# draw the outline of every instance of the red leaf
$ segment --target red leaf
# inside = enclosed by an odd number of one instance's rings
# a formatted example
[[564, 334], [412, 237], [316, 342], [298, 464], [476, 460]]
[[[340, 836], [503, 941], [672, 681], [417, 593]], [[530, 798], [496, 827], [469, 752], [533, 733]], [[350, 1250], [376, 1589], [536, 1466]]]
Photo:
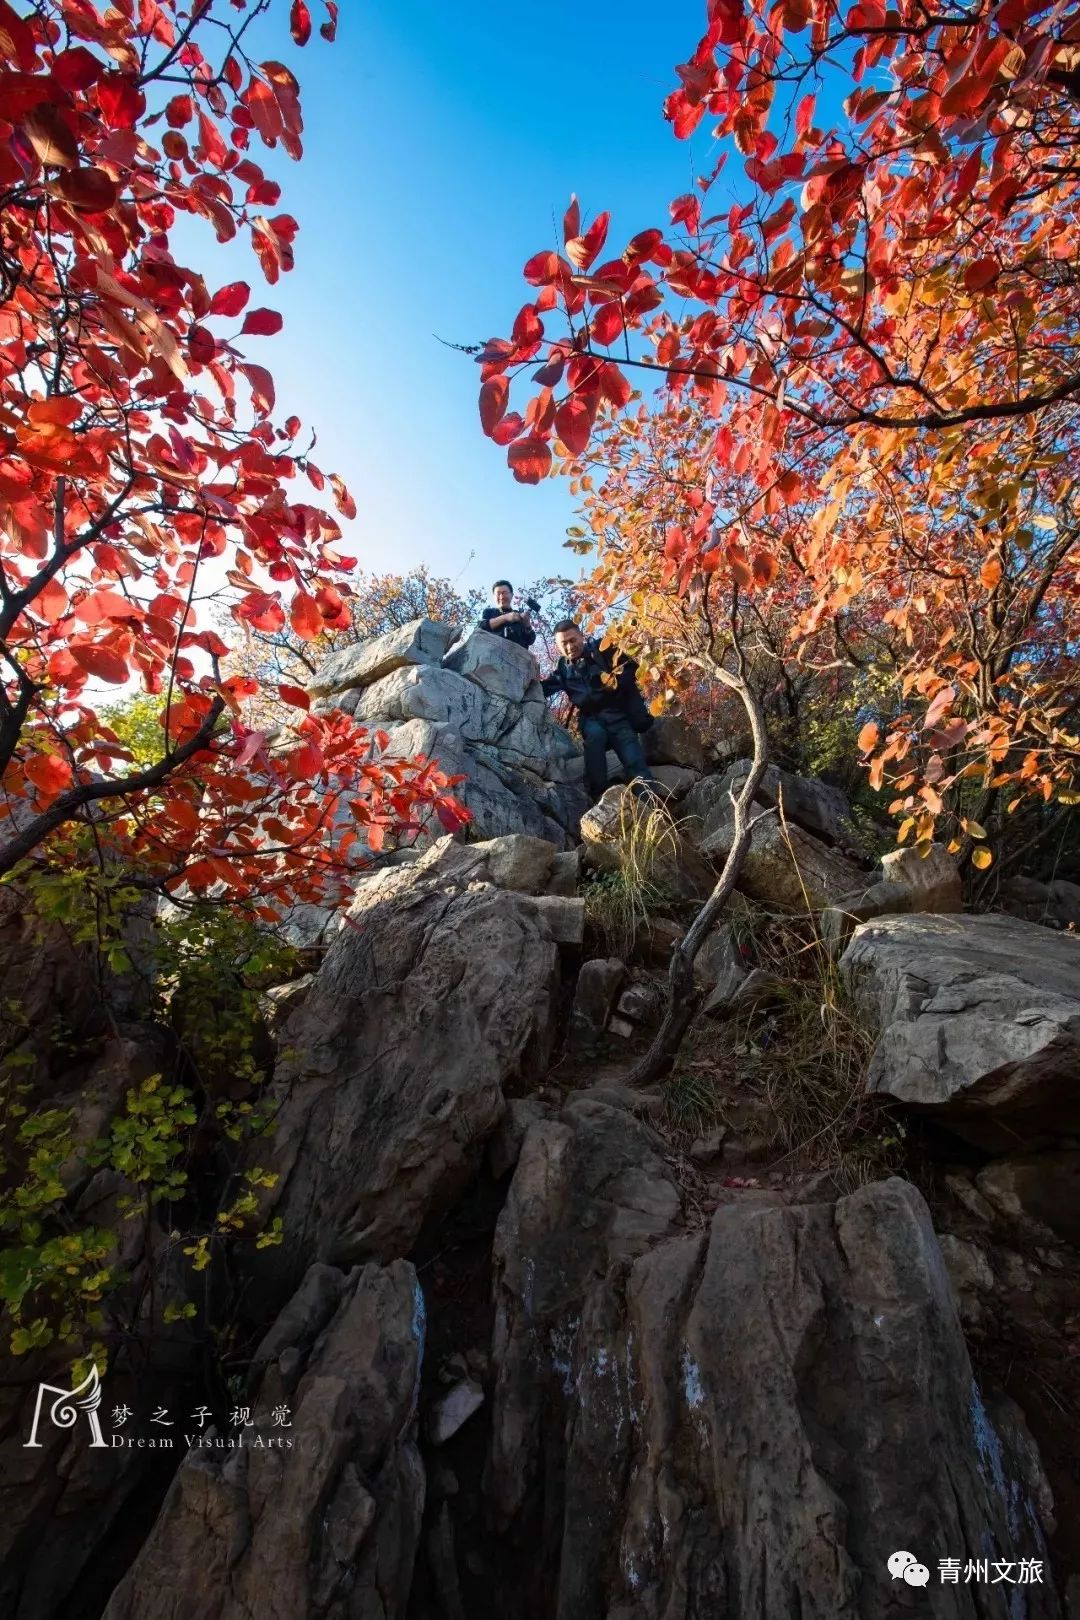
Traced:
[[509, 396], [509, 383], [505, 376], [497, 375], [484, 382], [480, 390], [479, 409], [482, 428], [485, 435], [490, 437], [505, 414]]
[[270, 373], [264, 368], [249, 362], [244, 362], [239, 367], [247, 377], [252, 389], [252, 403], [257, 415], [263, 417], [268, 416], [275, 406], [275, 387]]
[[90, 167], [65, 170], [57, 176], [50, 189], [74, 208], [97, 212], [110, 209], [116, 202], [118, 191], [117, 183], [102, 169]]
[[767, 552], [757, 552], [752, 559], [752, 573], [754, 581], [759, 587], [767, 587], [772, 583], [778, 573], [778, 565], [775, 558]]
[[564, 242], [568, 242], [570, 239], [578, 237], [580, 230], [580, 208], [576, 196], [572, 196], [571, 201], [564, 215]]
[[274, 335], [283, 328], [283, 317], [278, 313], [262, 307], [248, 312], [241, 330], [243, 335]]
[[245, 282], [234, 282], [223, 287], [216, 293], [211, 301], [209, 313], [213, 315], [220, 315], [232, 317], [239, 315], [245, 307], [250, 296], [250, 288]]
[[327, 9], [329, 20], [321, 25], [320, 32], [323, 38], [332, 43], [336, 36], [339, 7], [335, 0], [326, 0]]
[[596, 395], [573, 395], [560, 406], [555, 415], [555, 430], [559, 438], [572, 455], [579, 455], [585, 451], [588, 445], [595, 417]]
[[287, 704], [306, 710], [310, 708], [310, 695], [299, 687], [288, 684], [279, 684], [278, 691], [280, 698]]
[[198, 363], [208, 363], [214, 360], [217, 350], [217, 344], [212, 334], [204, 327], [196, 325], [191, 328], [188, 334], [188, 348], [192, 359]]
[[290, 622], [295, 633], [303, 640], [313, 640], [323, 631], [323, 621], [315, 598], [307, 593], [301, 592], [294, 598], [290, 608]]
[[581, 270], [586, 270], [595, 260], [602, 248], [606, 239], [610, 215], [606, 212], [599, 215], [584, 235], [574, 237], [566, 243], [566, 252], [572, 263]]
[[[77, 46], [58, 53], [53, 60], [52, 76], [63, 89], [70, 93], [85, 91], [105, 70], [105, 64], [82, 46]], [[0, 7], [0, 17], [8, 15], [8, 9], [6, 5]]]
[[520, 311], [515, 321], [511, 336], [515, 346], [520, 349], [532, 348], [542, 340], [544, 331], [543, 325], [532, 305], [526, 305]]
[[356, 503], [339, 475], [331, 473], [330, 480], [334, 494], [335, 504], [339, 512], [348, 519], [355, 519], [357, 512]]
[[71, 766], [64, 760], [55, 755], [43, 754], [34, 754], [24, 765], [24, 774], [46, 800], [50, 801], [70, 786], [72, 778]]
[[44, 165], [74, 168], [79, 164], [78, 149], [75, 137], [57, 109], [48, 103], [42, 103], [27, 115], [22, 124], [23, 131], [38, 160]]
[[624, 331], [624, 322], [621, 307], [618, 302], [612, 302], [604, 305], [594, 314], [591, 325], [591, 335], [594, 342], [602, 346], [608, 346], [622, 336]]
[[541, 251], [531, 257], [525, 264], [523, 273], [526, 281], [535, 286], [544, 286], [553, 283], [559, 274], [559, 259], [557, 254], [552, 251]]
[[984, 256], [970, 264], [964, 273], [964, 285], [969, 292], [977, 292], [991, 284], [999, 275], [1001, 267], [996, 258], [992, 256]]
[[166, 119], [170, 127], [177, 129], [181, 128], [191, 121], [194, 115], [194, 105], [193, 98], [186, 94], [180, 94], [173, 97], [166, 106]]
[[290, 16], [290, 27], [293, 39], [300, 46], [305, 46], [310, 37], [312, 27], [309, 9], [303, 0], [293, 0]]
[[521, 415], [515, 411], [504, 416], [495, 427], [490, 435], [495, 443], [501, 445], [507, 445], [517, 438], [525, 424]]
[[246, 594], [234, 609], [234, 614], [250, 624], [253, 629], [269, 633], [273, 633], [282, 629], [285, 623], [284, 611], [277, 599], [264, 592], [257, 591]]
[[323, 753], [317, 745], [309, 741], [286, 756], [286, 765], [292, 775], [299, 781], [309, 781], [320, 774], [324, 766]]
[[537, 437], [533, 436], [513, 442], [508, 451], [508, 463], [516, 480], [523, 483], [536, 484], [549, 472], [552, 457], [549, 445]]
[[621, 409], [629, 402], [632, 392], [631, 385], [618, 366], [611, 362], [605, 362], [600, 369], [600, 390], [604, 397], [615, 407]]
[[54, 577], [47, 581], [32, 602], [32, 610], [48, 624], [55, 623], [68, 610], [68, 594], [62, 583]]
[[119, 73], [108, 73], [97, 83], [96, 98], [107, 123], [114, 129], [132, 129], [146, 109], [146, 99], [135, 78]]
[[84, 670], [97, 679], [107, 683], [121, 685], [127, 682], [130, 672], [127, 662], [116, 653], [107, 648], [90, 644], [72, 644], [70, 648], [71, 654]]

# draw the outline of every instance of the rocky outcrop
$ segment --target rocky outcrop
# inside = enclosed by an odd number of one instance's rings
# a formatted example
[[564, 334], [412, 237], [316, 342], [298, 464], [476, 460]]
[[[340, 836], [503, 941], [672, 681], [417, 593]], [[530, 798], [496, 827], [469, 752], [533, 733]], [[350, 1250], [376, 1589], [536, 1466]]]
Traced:
[[[504, 1109], [504, 1086], [517, 1077], [542, 1071], [554, 1036], [558, 952], [534, 899], [484, 880], [493, 864], [523, 882], [523, 870], [505, 846], [457, 845], [446, 838], [415, 862], [387, 870], [363, 882], [306, 997], [279, 1037], [285, 1054], [273, 1083], [277, 1122], [269, 1168], [281, 1176], [262, 1213], [283, 1218], [286, 1244], [268, 1260], [292, 1277], [315, 1259], [346, 1265], [371, 1257], [387, 1260], [408, 1252], [428, 1215], [443, 1210], [475, 1170]], [[557, 898], [554, 905], [581, 905]]]
[[841, 961], [841, 971], [859, 1006], [880, 1031], [867, 1082], [872, 1090], [936, 1115], [968, 1139], [992, 1151], [1002, 1151], [1047, 1135], [1080, 1130], [1080, 1094], [1075, 1083], [1080, 1061], [1080, 939], [995, 914], [979, 916], [890, 916], [860, 926]]
[[[878, 1620], [901, 1611], [888, 1559], [902, 1545], [935, 1569], [939, 1558], [1046, 1558], [1039, 1512], [1046, 1486], [1031, 1479], [1032, 1448], [1014, 1409], [988, 1411], [974, 1382], [942, 1259], [921, 1197], [905, 1182], [879, 1182], [837, 1202], [786, 1203], [778, 1194], [728, 1194], [703, 1231], [684, 1230], [680, 1197], [657, 1141], [610, 1089], [596, 1088], [529, 1129], [496, 1237], [496, 1380], [488, 1487], [495, 1523], [531, 1560], [528, 1614], [574, 1620], [803, 1616], [805, 1620]], [[1026, 1591], [1028, 1620], [1061, 1613], [1050, 1586]], [[1011, 1613], [1001, 1597], [987, 1599], [986, 1615]]]
[[[771, 764], [766, 768], [756, 795], [764, 805], [781, 807], [786, 820], [832, 845], [845, 849], [855, 841], [855, 833], [850, 807], [841, 790], [814, 777], [800, 776]], [[739, 792], [751, 772], [751, 760], [741, 758], [718, 775], [705, 778], [689, 795], [684, 809], [701, 823], [702, 836], [707, 838], [729, 818], [731, 795]]]
[[[108, 1604], [103, 1620], [249, 1620], [256, 1615], [271, 1620], [404, 1620], [423, 1512], [426, 1481], [415, 1437], [416, 1405], [424, 1343], [424, 1304], [413, 1267], [400, 1260], [384, 1270], [372, 1264], [345, 1274], [328, 1266], [314, 1266], [256, 1353], [255, 1364], [263, 1373], [250, 1394], [255, 1425], [230, 1446], [212, 1426], [186, 1454], [149, 1538]], [[287, 1411], [287, 1426], [274, 1424], [274, 1409]]]
[[832, 956], [839, 956], [859, 924], [880, 916], [918, 912], [933, 913], [950, 913], [962, 910], [962, 887], [958, 861], [943, 847], [932, 843], [928, 849], [899, 848], [882, 857], [880, 877], [863, 889], [844, 896], [823, 911], [820, 921], [821, 936]]
[[1020, 918], [1062, 930], [1080, 930], [1080, 885], [1066, 880], [1053, 880], [1047, 883], [1025, 876], [1016, 876], [1005, 880], [1000, 886], [997, 902], [1001, 909]]
[[[750, 842], [737, 880], [738, 890], [751, 898], [795, 912], [819, 912], [853, 889], [861, 873], [852, 860], [791, 822], [782, 823], [775, 811], [759, 810], [753, 818]], [[719, 869], [728, 855], [734, 836], [734, 823], [729, 814], [700, 843], [701, 852]]]
[[[521, 832], [544, 838], [561, 850], [576, 843], [577, 823], [587, 803], [580, 784], [584, 768], [579, 743], [552, 719], [541, 690], [536, 663], [527, 651], [479, 629], [452, 644], [452, 628], [420, 619], [371, 642], [329, 655], [310, 683], [321, 709], [342, 708], [372, 729], [387, 732], [385, 756], [411, 758], [420, 754], [436, 759], [443, 771], [463, 778], [454, 793], [471, 813], [473, 833], [482, 838]], [[421, 846], [440, 833], [437, 822], [429, 820], [417, 841]]]

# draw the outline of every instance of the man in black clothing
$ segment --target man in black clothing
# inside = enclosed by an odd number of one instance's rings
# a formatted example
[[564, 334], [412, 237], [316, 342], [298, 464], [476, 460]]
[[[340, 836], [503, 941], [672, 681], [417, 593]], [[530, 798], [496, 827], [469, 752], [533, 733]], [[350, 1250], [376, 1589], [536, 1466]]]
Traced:
[[484, 609], [479, 627], [527, 649], [535, 642], [536, 634], [528, 614], [516, 611], [512, 609], [513, 588], [508, 580], [498, 580], [493, 587], [495, 606]]
[[586, 786], [594, 803], [607, 787], [606, 755], [609, 748], [614, 749], [631, 783], [641, 782], [655, 786], [638, 733], [647, 729], [652, 718], [636, 683], [636, 663], [608, 649], [602, 650], [595, 639], [586, 639], [572, 620], [563, 620], [553, 628], [560, 657], [555, 669], [543, 682], [545, 697], [564, 692], [579, 713], [584, 754]]

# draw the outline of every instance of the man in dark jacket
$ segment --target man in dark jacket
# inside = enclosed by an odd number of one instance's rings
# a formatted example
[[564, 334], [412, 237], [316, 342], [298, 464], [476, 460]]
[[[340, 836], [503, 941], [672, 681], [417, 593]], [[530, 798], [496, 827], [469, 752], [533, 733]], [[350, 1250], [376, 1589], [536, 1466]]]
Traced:
[[498, 580], [493, 587], [495, 606], [486, 608], [482, 615], [479, 627], [527, 649], [535, 642], [536, 634], [528, 614], [516, 611], [512, 608], [513, 588], [508, 580]]
[[573, 621], [563, 620], [553, 628], [560, 657], [555, 669], [543, 682], [545, 697], [564, 692], [579, 713], [584, 755], [586, 785], [593, 803], [601, 796], [607, 785], [606, 753], [610, 747], [616, 752], [629, 781], [655, 785], [638, 733], [651, 725], [651, 716], [636, 683], [636, 663], [610, 649], [601, 649], [596, 639], [586, 639]]

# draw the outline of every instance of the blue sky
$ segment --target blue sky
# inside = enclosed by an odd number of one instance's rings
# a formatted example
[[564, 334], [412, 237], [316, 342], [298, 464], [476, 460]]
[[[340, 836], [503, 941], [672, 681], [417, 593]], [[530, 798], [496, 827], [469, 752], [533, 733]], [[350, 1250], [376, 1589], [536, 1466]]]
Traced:
[[[551, 573], [578, 574], [581, 561], [562, 547], [573, 504], [564, 480], [519, 487], [506, 469], [505, 454], [480, 433], [476, 409], [477, 367], [435, 338], [467, 343], [506, 333], [527, 291], [520, 269], [531, 253], [553, 243], [554, 225], [575, 190], [588, 217], [610, 208], [613, 243], [668, 218], [666, 204], [708, 166], [712, 143], [705, 124], [692, 142], [677, 142], [662, 117], [662, 101], [704, 27], [704, 0], [634, 1], [586, 15], [572, 0], [522, 0], [454, 6], [420, 0], [344, 0], [338, 41], [329, 47], [316, 34], [302, 52], [283, 37], [287, 8], [282, 0], [261, 30], [258, 53], [285, 59], [301, 81], [305, 125], [303, 161], [266, 163], [285, 188], [281, 208], [300, 220], [295, 269], [269, 289], [244, 247], [200, 240], [195, 261], [213, 287], [241, 275], [252, 283], [252, 302], [281, 310], [286, 328], [273, 340], [243, 339], [250, 357], [271, 367], [277, 384], [279, 420], [293, 411], [320, 434], [316, 461], [344, 475], [359, 505], [348, 543], [366, 570], [403, 570], [425, 560], [434, 571], [485, 589], [499, 573], [521, 580]], [[310, 0], [317, 29], [323, 8]]]

